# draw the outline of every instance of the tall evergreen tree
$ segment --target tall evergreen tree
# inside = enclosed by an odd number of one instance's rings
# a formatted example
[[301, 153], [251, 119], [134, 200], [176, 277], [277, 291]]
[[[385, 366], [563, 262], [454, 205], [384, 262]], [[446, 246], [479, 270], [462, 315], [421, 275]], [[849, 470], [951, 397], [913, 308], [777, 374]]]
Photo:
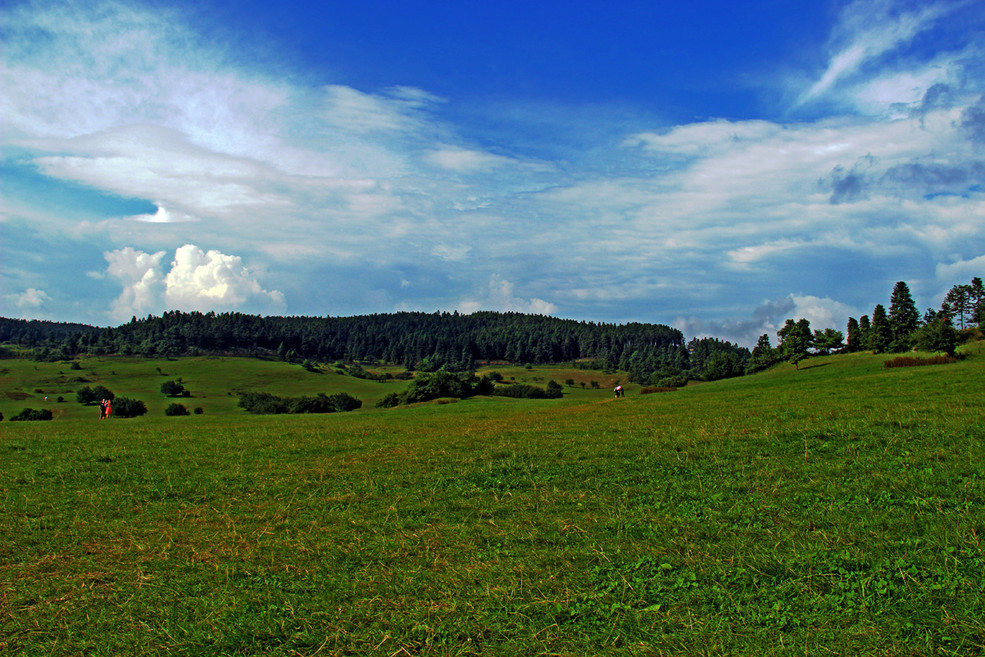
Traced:
[[863, 343], [861, 337], [859, 322], [853, 317], [849, 317], [847, 327], [847, 331], [846, 350], [850, 352], [861, 351]]
[[985, 329], [985, 286], [981, 277], [974, 277], [969, 288], [969, 293], [971, 305], [971, 321], [977, 324], [979, 328]]
[[890, 348], [896, 352], [906, 351], [912, 347], [912, 337], [918, 326], [920, 317], [907, 284], [903, 281], [898, 281], [895, 286], [892, 293], [888, 317], [892, 338]]
[[886, 311], [883, 305], [878, 303], [873, 311], [868, 343], [869, 348], [876, 353], [882, 353], [888, 351], [892, 343], [892, 332]]
[[768, 334], [763, 334], [759, 339], [756, 346], [753, 348], [749, 362], [747, 366], [747, 372], [751, 373], [767, 369], [771, 367], [779, 360], [775, 350], [771, 346]]
[[871, 330], [871, 325], [869, 315], [864, 315], [860, 317], [858, 322], [859, 326], [859, 341], [860, 349], [869, 349], [869, 338]]
[[949, 317], [957, 319], [961, 329], [965, 328], [965, 317], [969, 315], [971, 310], [969, 291], [971, 286], [965, 285], [954, 285], [947, 294], [942, 305], [942, 311], [947, 312]]

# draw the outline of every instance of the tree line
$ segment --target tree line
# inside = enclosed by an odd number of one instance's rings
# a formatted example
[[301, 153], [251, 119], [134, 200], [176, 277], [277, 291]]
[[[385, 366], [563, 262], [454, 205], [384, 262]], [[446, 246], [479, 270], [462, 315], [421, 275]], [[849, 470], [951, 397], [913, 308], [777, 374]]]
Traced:
[[796, 321], [789, 318], [777, 333], [780, 342], [775, 349], [771, 346], [768, 334], [762, 335], [751, 353], [747, 369], [752, 372], [766, 369], [781, 361], [789, 361], [797, 366], [801, 360], [815, 354], [825, 354], [835, 351], [847, 352], [870, 351], [877, 353], [903, 353], [914, 349], [953, 355], [961, 337], [959, 330], [969, 335], [971, 331], [985, 329], [985, 285], [980, 277], [974, 277], [970, 283], [954, 285], [945, 296], [939, 309], [929, 308], [921, 317], [906, 281], [898, 281], [892, 290], [888, 312], [884, 304], [876, 304], [870, 316], [849, 317], [847, 324], [847, 339], [842, 332], [830, 328], [811, 332], [809, 321], [802, 318]]
[[152, 357], [172, 357], [208, 354], [230, 354], [281, 359], [313, 367], [315, 362], [374, 362], [398, 364], [417, 372], [470, 372], [483, 363], [499, 361], [532, 364], [574, 362], [605, 370], [627, 372], [631, 383], [678, 388], [689, 380], [717, 380], [763, 370], [781, 361], [798, 362], [811, 355], [845, 351], [903, 352], [915, 348], [952, 354], [958, 339], [957, 330], [981, 327], [985, 319], [985, 289], [979, 276], [967, 284], [953, 286], [938, 309], [928, 309], [921, 318], [905, 281], [896, 282], [887, 308], [878, 303], [871, 314], [847, 320], [847, 335], [833, 328], [812, 331], [808, 319], [788, 319], [777, 333], [778, 345], [774, 348], [765, 333], [752, 350], [715, 338], [696, 338], [686, 343], [680, 331], [665, 325], [644, 323], [610, 324], [561, 319], [547, 316], [486, 311], [472, 314], [407, 312], [346, 317], [267, 317], [237, 313], [170, 312], [106, 328], [32, 320], [0, 319], [0, 342], [31, 347], [37, 360], [69, 360], [81, 355], [136, 355]]
[[67, 360], [83, 354], [98, 355], [116, 354], [161, 357], [223, 353], [281, 358], [291, 362], [367, 361], [400, 364], [418, 371], [467, 371], [484, 361], [542, 364], [595, 358], [615, 369], [630, 355], [656, 363], [679, 363], [686, 354], [683, 334], [677, 329], [657, 324], [633, 323], [621, 325], [570, 320], [517, 313], [481, 312], [467, 315], [456, 313], [403, 313], [342, 317], [266, 317], [236, 313], [209, 313], [169, 311], [159, 317], [135, 318], [122, 326], [105, 328], [87, 327], [65, 333], [62, 327], [47, 333], [20, 320], [0, 319], [0, 340], [34, 348], [39, 360]]

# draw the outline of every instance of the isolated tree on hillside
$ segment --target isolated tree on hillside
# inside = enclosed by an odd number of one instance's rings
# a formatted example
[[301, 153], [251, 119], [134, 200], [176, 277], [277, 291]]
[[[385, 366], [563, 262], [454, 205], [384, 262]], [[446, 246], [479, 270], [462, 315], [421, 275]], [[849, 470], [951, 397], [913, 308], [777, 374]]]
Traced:
[[892, 343], [892, 333], [885, 307], [878, 303], [873, 312], [871, 325], [868, 338], [868, 347], [876, 353], [882, 353], [888, 351]]
[[919, 324], [920, 317], [907, 284], [903, 280], [895, 284], [891, 297], [888, 319], [892, 335], [891, 350], [897, 352], [907, 351], [912, 345], [912, 336]]
[[812, 345], [812, 336], [808, 320], [802, 318], [796, 322], [791, 319], [787, 319], [784, 326], [777, 332], [780, 342], [778, 348], [782, 358], [794, 364], [799, 371], [799, 362], [808, 356], [808, 351]]

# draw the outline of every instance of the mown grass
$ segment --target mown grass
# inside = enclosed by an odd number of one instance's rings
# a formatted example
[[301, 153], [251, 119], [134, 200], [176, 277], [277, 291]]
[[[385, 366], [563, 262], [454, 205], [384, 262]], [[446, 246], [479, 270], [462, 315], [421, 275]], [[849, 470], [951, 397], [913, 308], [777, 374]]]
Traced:
[[815, 359], [755, 376], [682, 389], [670, 395], [569, 397], [561, 401], [485, 399], [328, 416], [250, 417], [229, 413], [177, 419], [149, 415], [138, 420], [0, 424], [0, 650], [19, 655], [329, 655], [842, 654], [973, 655], [985, 653], [985, 551], [985, 409], [981, 395], [985, 359], [977, 356], [943, 367], [884, 369], [882, 356], [854, 355]]

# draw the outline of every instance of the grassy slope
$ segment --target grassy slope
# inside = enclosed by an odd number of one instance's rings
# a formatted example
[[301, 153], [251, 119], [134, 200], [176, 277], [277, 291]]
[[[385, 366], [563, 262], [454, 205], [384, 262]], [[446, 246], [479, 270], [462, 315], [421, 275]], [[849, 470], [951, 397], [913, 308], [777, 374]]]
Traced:
[[[956, 365], [884, 370], [881, 357], [858, 355], [811, 359], [796, 373], [790, 368], [670, 393], [620, 399], [578, 389], [561, 402], [491, 399], [312, 417], [247, 417], [233, 412], [170, 420], [155, 412], [138, 421], [0, 424], [0, 645], [15, 654], [571, 654], [981, 654], [985, 649], [985, 552], [985, 406], [981, 402], [985, 357], [980, 353]], [[225, 396], [224, 385], [204, 383], [205, 401]], [[197, 391], [191, 369], [184, 380]]]
[[[204, 357], [173, 360], [113, 357], [80, 359], [82, 370], [71, 370], [68, 362], [40, 363], [22, 359], [0, 360], [0, 412], [8, 419], [26, 407], [52, 410], [56, 420], [98, 418], [96, 406], [84, 407], [75, 402], [75, 393], [80, 387], [102, 385], [118, 395], [142, 400], [148, 406], [148, 416], [162, 415], [168, 404], [178, 402], [190, 409], [201, 407], [206, 415], [242, 414], [236, 393], [242, 391], [266, 391], [285, 396], [346, 392], [364, 401], [364, 409], [371, 409], [378, 399], [391, 392], [402, 390], [407, 384], [397, 380], [381, 383], [339, 374], [331, 367], [323, 367], [317, 373], [307, 372], [299, 366], [281, 362], [229, 357]], [[520, 382], [543, 386], [552, 378], [562, 384], [571, 377], [576, 383], [574, 388], [568, 388], [569, 398], [598, 398], [603, 391], [607, 396], [621, 376], [557, 366], [528, 369], [520, 367], [492, 367], [483, 369], [480, 373], [496, 370], [503, 374], [505, 383]], [[192, 397], [173, 399], [160, 393], [161, 383], [180, 378]], [[396, 373], [404, 368], [382, 367], [371, 371]], [[599, 383], [599, 390], [590, 389], [591, 380]]]

